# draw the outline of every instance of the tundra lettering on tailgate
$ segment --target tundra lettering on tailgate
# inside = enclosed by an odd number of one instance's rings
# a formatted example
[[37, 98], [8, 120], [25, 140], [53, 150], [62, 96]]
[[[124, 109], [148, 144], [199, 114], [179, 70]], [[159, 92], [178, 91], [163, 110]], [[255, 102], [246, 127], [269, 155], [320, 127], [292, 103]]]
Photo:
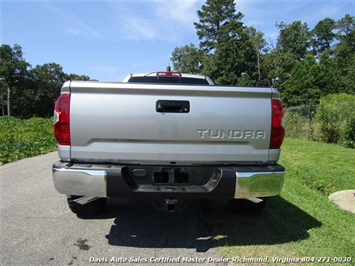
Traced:
[[266, 134], [264, 130], [231, 130], [211, 129], [198, 129], [197, 131], [199, 134], [201, 139], [253, 139], [264, 139], [266, 138]]

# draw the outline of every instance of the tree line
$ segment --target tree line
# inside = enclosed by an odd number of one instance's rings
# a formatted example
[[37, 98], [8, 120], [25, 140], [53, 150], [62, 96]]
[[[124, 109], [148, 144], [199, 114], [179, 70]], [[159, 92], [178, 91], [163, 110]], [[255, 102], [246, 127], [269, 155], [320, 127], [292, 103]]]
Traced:
[[317, 104], [320, 98], [328, 94], [339, 93], [355, 94], [355, 17], [346, 13], [338, 22], [331, 18], [326, 18], [318, 22], [314, 28], [310, 29], [306, 22], [295, 21], [287, 25], [285, 22], [275, 23], [279, 33], [276, 44], [266, 40], [264, 33], [246, 25], [242, 21], [244, 15], [237, 11], [235, 2], [231, 0], [208, 0], [197, 13], [199, 21], [194, 23], [197, 35], [200, 41], [199, 48], [192, 44], [174, 48], [171, 58], [173, 68], [177, 71], [192, 73], [198, 73], [209, 76], [219, 85], [262, 86], [275, 87], [279, 89], [283, 101], [286, 106], [292, 106]]
[[[244, 15], [237, 11], [237, 6], [233, 0], [208, 0], [197, 13], [199, 21], [194, 23], [195, 29], [200, 42], [198, 48], [193, 44], [177, 47], [172, 52], [171, 60], [175, 71], [208, 75], [219, 85], [262, 86], [275, 87], [279, 89], [283, 102], [286, 106], [312, 105], [318, 104], [321, 97], [329, 94], [340, 93], [355, 94], [355, 17], [348, 14], [336, 21], [331, 18], [326, 18], [318, 22], [313, 29], [309, 29], [307, 22], [295, 21], [289, 24], [282, 22], [275, 24], [279, 32], [276, 44], [266, 40], [264, 33], [250, 26], [246, 26], [242, 21]], [[24, 59], [21, 46], [17, 44], [10, 46], [4, 43], [0, 48], [0, 115], [11, 115], [26, 118], [34, 116], [47, 117], [52, 115], [54, 102], [59, 93], [59, 89], [65, 80], [90, 80], [89, 76], [64, 73], [62, 67], [55, 63], [48, 63], [33, 67]]]
[[89, 76], [64, 73], [62, 67], [56, 63], [47, 63], [33, 67], [23, 58], [22, 46], [14, 43], [13, 47], [4, 43], [0, 48], [0, 115], [16, 116], [23, 118], [29, 118], [34, 116], [43, 117], [49, 117], [53, 115], [54, 103], [60, 93], [59, 89], [65, 80], [91, 80]]

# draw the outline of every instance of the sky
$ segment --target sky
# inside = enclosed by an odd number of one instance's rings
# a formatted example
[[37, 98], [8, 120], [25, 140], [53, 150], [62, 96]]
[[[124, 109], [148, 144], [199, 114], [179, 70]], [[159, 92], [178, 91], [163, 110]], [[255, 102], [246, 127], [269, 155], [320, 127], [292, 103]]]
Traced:
[[[191, 44], [200, 45], [193, 22], [198, 22], [197, 12], [205, 2], [200, 0], [140, 0], [132, 1], [110, 0], [105, 1], [101, 0], [70, 1], [46, 0], [1, 0], [1, 44], [7, 44], [11, 46], [18, 44], [22, 47], [23, 57], [32, 67], [53, 62], [62, 66], [65, 73], [70, 74], [86, 75], [93, 79], [104, 81], [122, 81], [125, 76], [131, 73], [141, 73], [165, 70], [168, 65], [172, 65], [170, 60], [172, 52], [175, 48]], [[242, 12], [244, 16], [242, 20], [245, 26], [252, 26], [263, 32], [267, 41], [275, 45], [279, 33], [274, 24], [282, 22], [289, 23], [299, 20], [307, 23], [311, 30], [319, 21], [328, 17], [337, 20], [341, 18], [346, 14], [355, 15], [355, 0], [305, 0], [301, 1], [287, 0], [235, 0], [237, 11]]]

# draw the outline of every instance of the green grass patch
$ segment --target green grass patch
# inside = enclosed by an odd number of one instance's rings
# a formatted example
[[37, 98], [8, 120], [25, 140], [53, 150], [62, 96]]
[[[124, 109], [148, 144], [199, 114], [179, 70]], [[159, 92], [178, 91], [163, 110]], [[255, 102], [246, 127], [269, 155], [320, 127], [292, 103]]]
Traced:
[[0, 165], [21, 159], [53, 151], [56, 149], [56, 143], [53, 132], [53, 119], [49, 118], [33, 118], [24, 120], [12, 117], [0, 117]]
[[317, 142], [293, 139], [287, 139], [282, 147], [281, 158], [280, 162], [287, 170], [288, 174], [288, 178], [296, 179], [300, 185], [306, 186], [313, 190], [318, 191], [327, 196], [336, 191], [348, 189], [355, 189], [355, 150], [347, 148], [334, 144], [328, 144]]
[[[263, 258], [268, 257], [270, 263], [273, 263], [273, 258], [297, 258], [311, 264], [315, 262], [320, 265], [335, 265], [334, 258], [351, 258], [352, 262], [340, 263], [344, 265], [355, 265], [355, 215], [340, 208], [328, 200], [328, 196], [331, 192], [346, 189], [355, 189], [355, 150], [335, 145], [304, 140], [286, 139], [283, 146], [280, 163], [286, 167], [287, 172], [284, 187], [280, 196], [270, 198], [262, 215], [254, 217], [242, 216], [234, 216], [225, 209], [217, 213], [206, 213], [207, 221], [213, 234], [212, 236], [221, 253], [228, 258], [238, 257], [257, 258]], [[248, 265], [261, 265], [258, 263], [248, 263]], [[288, 263], [294, 265], [300, 263]]]

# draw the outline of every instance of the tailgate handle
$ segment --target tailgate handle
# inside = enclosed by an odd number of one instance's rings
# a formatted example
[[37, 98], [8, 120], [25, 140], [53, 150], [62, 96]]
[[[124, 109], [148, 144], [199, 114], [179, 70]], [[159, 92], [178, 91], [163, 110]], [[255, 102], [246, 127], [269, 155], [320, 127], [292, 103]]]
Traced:
[[156, 103], [156, 111], [158, 112], [177, 113], [189, 113], [190, 109], [190, 105], [189, 101], [185, 101], [167, 100], [158, 100]]

